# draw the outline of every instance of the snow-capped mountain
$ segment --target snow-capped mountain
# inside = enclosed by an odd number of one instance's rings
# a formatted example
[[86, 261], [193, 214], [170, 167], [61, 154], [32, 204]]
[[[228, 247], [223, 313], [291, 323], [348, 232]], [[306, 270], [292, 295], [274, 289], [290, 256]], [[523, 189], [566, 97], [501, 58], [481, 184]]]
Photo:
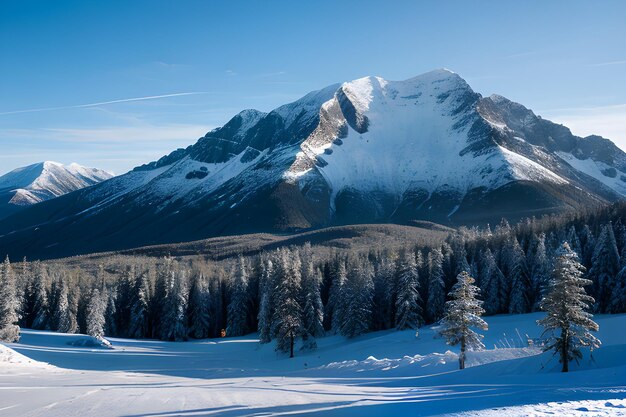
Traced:
[[[597, 136], [576, 137], [565, 127], [543, 119], [525, 107], [500, 96], [481, 97], [457, 74], [447, 70], [437, 70], [403, 81], [388, 81], [378, 77], [368, 77], [324, 88], [268, 113], [245, 109], [221, 128], [211, 131], [194, 144], [99, 185], [35, 206], [0, 223], [0, 250], [18, 254], [27, 239], [32, 256], [52, 256], [203, 238], [217, 235], [267, 231], [282, 231], [367, 222], [400, 222], [422, 219], [453, 225], [499, 221], [502, 216], [514, 219], [616, 200], [626, 195], [626, 154], [608, 140]], [[60, 229], [67, 238], [59, 240]]]
[[56, 162], [46, 161], [24, 167], [18, 168], [0, 177], [0, 218], [5, 217], [28, 206], [60, 196], [98, 183], [112, 177], [111, 173], [98, 169], [84, 167], [75, 163], [65, 166]]

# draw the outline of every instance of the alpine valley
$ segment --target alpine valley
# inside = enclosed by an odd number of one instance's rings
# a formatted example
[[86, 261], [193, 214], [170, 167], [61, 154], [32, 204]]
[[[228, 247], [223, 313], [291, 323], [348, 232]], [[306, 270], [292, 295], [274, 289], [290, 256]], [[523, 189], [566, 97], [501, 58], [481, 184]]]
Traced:
[[524, 106], [497, 95], [482, 98], [458, 75], [447, 70], [437, 70], [403, 81], [388, 81], [379, 77], [368, 77], [326, 87], [267, 113], [245, 109], [220, 128], [211, 131], [194, 144], [106, 181], [21, 209], [0, 220], [0, 251], [13, 257], [47, 258], [165, 243], [182, 242], [217, 236], [259, 232], [286, 233], [330, 226], [369, 223], [409, 224], [415, 220], [425, 220], [452, 226], [498, 222], [503, 216], [511, 221], [616, 201], [626, 195], [626, 154], [607, 139], [598, 136], [576, 137], [567, 127], [545, 120]]

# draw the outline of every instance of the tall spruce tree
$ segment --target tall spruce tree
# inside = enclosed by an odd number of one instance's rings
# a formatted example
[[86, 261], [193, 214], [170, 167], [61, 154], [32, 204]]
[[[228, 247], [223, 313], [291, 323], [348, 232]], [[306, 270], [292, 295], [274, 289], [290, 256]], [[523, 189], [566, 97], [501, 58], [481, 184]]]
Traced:
[[230, 301], [228, 305], [228, 309], [227, 318], [228, 322], [227, 327], [227, 336], [241, 336], [250, 332], [248, 325], [248, 316], [250, 304], [248, 289], [248, 281], [249, 271], [246, 259], [240, 256], [238, 263], [238, 268], [232, 279], [230, 290]]
[[164, 308], [163, 322], [161, 328], [161, 338], [165, 340], [176, 341], [182, 341], [187, 340], [188, 335], [187, 326], [187, 311], [188, 295], [186, 277], [184, 270], [175, 270], [170, 279], [167, 286], [167, 293]]
[[19, 316], [18, 312], [20, 304], [17, 294], [16, 281], [15, 275], [10, 264], [8, 256], [2, 265], [0, 265], [0, 341], [9, 342], [17, 342], [19, 339], [19, 328], [18, 324]]
[[276, 302], [273, 320], [273, 333], [275, 334], [277, 343], [276, 350], [283, 352], [289, 352], [289, 357], [294, 358], [294, 349], [296, 340], [302, 335], [303, 326], [302, 317], [302, 308], [299, 301], [301, 290], [301, 270], [298, 257], [295, 257], [293, 253], [287, 249], [283, 249], [280, 253], [277, 271], [278, 275], [278, 288], [280, 288], [276, 295]]
[[568, 242], [564, 242], [558, 252], [549, 288], [540, 305], [542, 310], [546, 311], [547, 315], [536, 323], [544, 327], [545, 344], [544, 351], [554, 350], [555, 354], [559, 355], [562, 366], [562, 372], [569, 372], [569, 361], [582, 359], [581, 347], [598, 348], [601, 343], [590, 331], [597, 331], [599, 327], [592, 319], [592, 315], [586, 311], [595, 300], [585, 292], [584, 287], [590, 285], [591, 281], [583, 277], [585, 269], [579, 262], [576, 253], [570, 249]]
[[305, 259], [302, 277], [302, 300], [303, 298], [302, 330], [303, 348], [308, 349], [313, 349], [317, 348], [316, 338], [321, 337], [324, 333], [323, 323], [324, 307], [323, 307], [320, 293], [321, 281], [321, 272], [315, 268], [313, 260], [311, 256]]
[[616, 242], [611, 224], [610, 223], [603, 226], [600, 234], [597, 240], [591, 263], [591, 268], [589, 272], [589, 278], [593, 281], [597, 303], [596, 310], [603, 313], [606, 311], [611, 301], [612, 292], [615, 285], [615, 278], [619, 270], [620, 260]]
[[437, 248], [430, 251], [428, 255], [428, 270], [429, 274], [428, 289], [428, 299], [426, 309], [428, 319], [432, 322], [436, 322], [443, 316], [445, 305], [445, 291], [444, 274], [442, 265], [443, 261], [443, 256], [441, 250]]
[[106, 302], [97, 288], [96, 288], [91, 291], [86, 311], [86, 333], [89, 335], [102, 340], [104, 337], [106, 318]]
[[530, 305], [529, 298], [530, 288], [526, 264], [526, 259], [523, 250], [515, 237], [513, 237], [509, 245], [506, 262], [507, 262], [508, 279], [511, 284], [511, 290], [509, 300], [509, 314], [520, 314], [530, 312]]
[[398, 259], [397, 268], [397, 285], [395, 317], [396, 328], [400, 330], [411, 329], [415, 330], [423, 324], [421, 302], [421, 298], [419, 292], [419, 278], [416, 260], [412, 251], [404, 251]]
[[149, 289], [148, 272], [144, 270], [144, 272], [137, 274], [132, 290], [132, 294], [130, 298], [131, 305], [128, 332], [129, 337], [136, 338], [144, 338], [148, 336], [149, 328], [149, 314], [150, 298]]
[[335, 278], [330, 289], [330, 293], [328, 305], [330, 314], [332, 314], [332, 325], [331, 327], [334, 332], [339, 333], [342, 326], [345, 320], [347, 307], [345, 297], [344, 299], [345, 292], [345, 288], [347, 277], [346, 261], [342, 259], [339, 259], [336, 265], [336, 269]]
[[455, 345], [460, 344], [459, 367], [465, 369], [466, 351], [480, 350], [484, 348], [482, 341], [483, 336], [473, 329], [488, 330], [488, 325], [480, 316], [485, 313], [482, 307], [483, 302], [477, 299], [480, 290], [474, 285], [474, 280], [466, 271], [462, 271], [457, 277], [457, 282], [453, 287], [449, 295], [451, 300], [446, 302], [444, 318], [441, 321], [440, 327], [438, 331], [446, 340], [449, 345]]
[[33, 297], [34, 298], [32, 328], [34, 329], [41, 330], [49, 329], [51, 312], [49, 308], [48, 295], [48, 276], [44, 266], [38, 261], [34, 266]]
[[192, 276], [192, 280], [189, 299], [189, 310], [190, 328], [191, 336], [197, 339], [207, 338], [210, 336], [213, 325], [212, 320], [212, 300], [209, 282], [207, 278], [203, 273], [195, 272]]
[[373, 271], [371, 265], [366, 258], [354, 258], [348, 261], [348, 271], [346, 281], [342, 289], [342, 301], [345, 305], [342, 321], [340, 328], [340, 334], [350, 338], [363, 334], [370, 330], [371, 326], [373, 299], [372, 301], [373, 289]]
[[260, 343], [269, 343], [272, 339], [272, 319], [274, 311], [273, 307], [274, 305], [276, 284], [275, 267], [275, 255], [271, 254], [263, 256], [262, 265], [262, 272], [259, 287], [260, 297], [258, 319], [258, 327]]
[[488, 248], [482, 253], [481, 262], [480, 287], [482, 291], [485, 309], [487, 314], [491, 315], [503, 312], [505, 306], [502, 304], [503, 296], [503, 287], [504, 276], [497, 265], [495, 257], [490, 249]]

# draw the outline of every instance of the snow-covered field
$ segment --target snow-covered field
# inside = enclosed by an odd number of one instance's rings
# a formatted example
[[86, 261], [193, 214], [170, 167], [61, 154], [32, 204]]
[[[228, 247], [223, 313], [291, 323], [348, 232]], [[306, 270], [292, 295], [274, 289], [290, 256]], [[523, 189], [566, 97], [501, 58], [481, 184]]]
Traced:
[[542, 330], [534, 324], [541, 314], [520, 315], [488, 317], [490, 329], [485, 338], [488, 351], [470, 354], [468, 370], [458, 371], [456, 349], [448, 349], [443, 340], [434, 338], [432, 328], [421, 329], [418, 339], [412, 331], [373, 333], [350, 340], [335, 336], [320, 339], [317, 351], [299, 354], [294, 359], [278, 356], [271, 345], [260, 346], [253, 337], [232, 338], [179, 343], [111, 339], [114, 349], [85, 348], [78, 340], [87, 336], [23, 330], [21, 343], [0, 346], [0, 416], [161, 416], [262, 416], [297, 414], [367, 416], [440, 415], [489, 416], [520, 415], [626, 415], [626, 315], [597, 316], [603, 345], [568, 374], [562, 374], [557, 359], [527, 344], [527, 337], [537, 338]]

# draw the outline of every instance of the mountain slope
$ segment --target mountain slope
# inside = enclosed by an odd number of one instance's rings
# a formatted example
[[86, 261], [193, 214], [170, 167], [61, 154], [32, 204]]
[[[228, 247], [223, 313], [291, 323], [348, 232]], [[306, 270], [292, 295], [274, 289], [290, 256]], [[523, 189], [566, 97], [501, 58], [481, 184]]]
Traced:
[[50, 257], [171, 242], [181, 242], [228, 234], [291, 231], [343, 224], [386, 222], [403, 223], [417, 218], [452, 225], [499, 221], [502, 216], [515, 220], [525, 216], [538, 215], [617, 200], [626, 195], [626, 155], [609, 140], [594, 136], [577, 138], [567, 128], [540, 118], [527, 108], [499, 96], [481, 97], [461, 77], [447, 70], [437, 70], [403, 81], [387, 81], [379, 77], [368, 77], [322, 89], [268, 113], [247, 109], [191, 145], [109, 181], [27, 209], [0, 223], [0, 250], [18, 256]]
[[0, 177], [0, 219], [24, 208], [98, 183], [113, 177], [110, 173], [98, 169], [84, 167], [74, 163], [67, 166], [51, 161], [47, 161], [16, 169]]

